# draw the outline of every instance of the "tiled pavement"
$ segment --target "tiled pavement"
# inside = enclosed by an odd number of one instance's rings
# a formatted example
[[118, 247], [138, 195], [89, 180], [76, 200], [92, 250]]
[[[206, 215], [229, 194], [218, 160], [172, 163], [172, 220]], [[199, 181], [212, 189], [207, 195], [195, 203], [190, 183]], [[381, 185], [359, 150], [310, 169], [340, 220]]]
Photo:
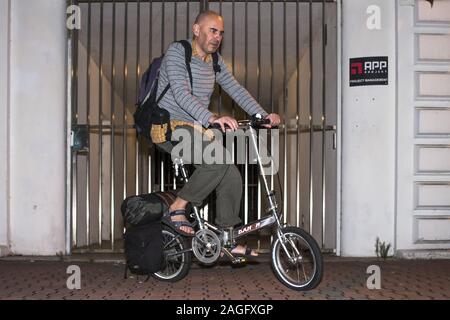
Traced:
[[[195, 300], [287, 300], [310, 299], [427, 299], [450, 300], [450, 260], [391, 260], [385, 261], [374, 259], [353, 259], [333, 258], [325, 259], [325, 269], [322, 283], [315, 289], [308, 292], [297, 292], [283, 286], [273, 274], [267, 257], [263, 257], [242, 267], [233, 267], [229, 264], [221, 264], [207, 268], [194, 264], [186, 278], [176, 283], [163, 283], [152, 278], [147, 282], [139, 281], [135, 278], [123, 279], [123, 263], [98, 263], [67, 261], [35, 261], [11, 259], [0, 259], [0, 299], [128, 299], [139, 300], [143, 299], [158, 300], [162, 299]], [[65, 284], [70, 274], [66, 273], [68, 265], [79, 265], [81, 272], [81, 290], [69, 290]], [[368, 289], [366, 283], [368, 276], [367, 267], [371, 265], [379, 265], [381, 272], [381, 289]]]

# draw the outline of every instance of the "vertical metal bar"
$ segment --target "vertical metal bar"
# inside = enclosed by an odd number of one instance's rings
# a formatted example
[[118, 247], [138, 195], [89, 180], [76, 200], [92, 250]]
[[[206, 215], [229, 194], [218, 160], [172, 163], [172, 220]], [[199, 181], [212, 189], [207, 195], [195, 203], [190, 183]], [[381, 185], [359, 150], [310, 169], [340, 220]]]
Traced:
[[161, 162], [160, 163], [161, 167], [160, 176], [160, 191], [164, 191], [164, 160], [165, 159], [161, 158]]
[[[259, 102], [261, 99], [261, 62], [261, 5], [258, 0], [258, 21], [257, 30], [258, 28], [257, 43], [258, 52], [257, 61], [257, 98]], [[258, 173], [256, 178], [257, 180], [257, 220], [261, 219], [261, 182]], [[261, 247], [261, 241], [262, 240], [258, 239], [258, 249], [262, 248]]]
[[[275, 112], [274, 111], [273, 95], [274, 95], [273, 89], [274, 75], [274, 39], [273, 41], [274, 35], [273, 26], [274, 22], [273, 15], [273, 0], [271, 0], [270, 13], [271, 18], [270, 19], [271, 23], [270, 28], [271, 26], [270, 33], [270, 86], [270, 95], [271, 113]], [[271, 161], [271, 167], [270, 186], [271, 184], [270, 190], [274, 190], [274, 179], [273, 164]]]
[[[162, 55], [164, 51], [164, 47], [165, 23], [164, 19], [165, 17], [165, 2], [162, 2], [161, 13], [161, 53]], [[163, 191], [165, 190], [164, 181], [164, 167], [165, 161], [163, 156], [161, 159], [161, 191]]]
[[258, 0], [257, 6], [258, 4], [258, 21], [257, 28], [258, 32], [257, 33], [257, 46], [258, 50], [257, 61], [257, 97], [258, 101], [260, 101], [261, 95], [261, 48], [261, 4]]
[[[232, 3], [232, 73], [234, 77], [235, 75], [235, 1], [233, 0]], [[234, 119], [235, 115], [235, 103], [233, 99], [232, 101], [232, 116]]]
[[[137, 5], [137, 19], [136, 42], [136, 71], [135, 88], [136, 98], [139, 91], [140, 67], [140, 25], [141, 15], [140, 11], [141, 7], [141, 4], [140, 0], [137, 0], [136, 7]], [[136, 194], [141, 194], [139, 181], [140, 179], [140, 159], [139, 155], [140, 145], [139, 140], [136, 136], [135, 145], [135, 160], [136, 164], [135, 175], [135, 189]]]
[[188, 0], [187, 2], [186, 15], [187, 13], [186, 24], [186, 38], [189, 38], [190, 36], [190, 1]]
[[287, 63], [286, 40], [287, 25], [286, 10], [286, 0], [283, 3], [283, 91], [284, 123], [284, 158], [283, 162], [284, 164], [283, 195], [283, 213], [284, 211], [283, 218], [285, 224], [287, 221], [287, 217], [288, 209], [287, 211], [288, 201], [288, 193], [287, 182], [288, 176], [287, 172], [288, 168], [287, 163], [288, 154], [287, 149], [287, 129], [289, 120], [287, 106]]
[[111, 127], [110, 150], [110, 175], [111, 179], [110, 184], [110, 205], [111, 209], [110, 224], [110, 229], [111, 249], [114, 250], [115, 242], [115, 201], [114, 203], [115, 197], [114, 187], [115, 183], [114, 157], [115, 129], [115, 82], [115, 39], [116, 17], [116, 5], [115, 0], [113, 0], [112, 7], [112, 39], [111, 62], [111, 111], [110, 109], [111, 117]]
[[165, 3], [163, 0], [162, 4], [161, 13], [161, 54], [163, 54], [164, 50], [165, 31]]
[[274, 63], [274, 54], [273, 50], [274, 44], [273, 37], [274, 39], [274, 33], [273, 26], [274, 22], [273, 15], [273, 0], [271, 0], [271, 5], [270, 12], [271, 20], [270, 18], [271, 23], [270, 36], [270, 65], [270, 95], [271, 113], [274, 113], [273, 93]]
[[148, 159], [148, 166], [147, 183], [147, 192], [150, 193], [153, 191], [152, 184], [152, 152], [150, 149], [148, 156], [147, 161]]
[[127, 138], [128, 134], [127, 125], [127, 115], [126, 111], [127, 105], [127, 85], [126, 87], [127, 80], [128, 56], [127, 58], [128, 52], [127, 48], [128, 44], [127, 38], [128, 28], [128, 0], [125, 0], [124, 27], [124, 56], [123, 93], [123, 154], [123, 184], [124, 182], [123, 191], [123, 195], [122, 199], [125, 199], [127, 196]]
[[149, 3], [149, 53], [150, 63], [152, 60], [152, 43], [153, 39], [152, 35], [153, 27], [152, 29], [153, 13], [153, 1], [151, 0]]
[[[296, 95], [297, 107], [296, 126], [297, 130], [296, 135], [296, 193], [296, 226], [300, 226], [300, 180], [299, 159], [300, 131], [300, 71], [300, 61], [299, 38], [300, 34], [299, 21], [299, 12], [300, 8], [299, 1], [297, 0], [296, 5], [296, 62], [297, 76]], [[304, 218], [302, 213], [302, 228], [304, 225]]]
[[325, 159], [325, 147], [326, 133], [325, 129], [326, 111], [326, 52], [327, 30], [327, 26], [325, 20], [325, 0], [322, 0], [322, 27], [323, 31], [322, 44], [322, 70], [323, 68], [322, 77], [322, 140], [322, 247], [323, 249], [325, 244], [325, 240], [326, 206], [326, 192]]
[[[248, 195], [249, 184], [248, 155], [249, 150], [247, 144], [247, 139], [245, 139], [245, 154], [246, 152], [245, 158], [244, 173], [245, 177], [244, 184], [244, 220], [246, 225], [249, 221], [248, 213], [249, 215], [249, 193]], [[247, 89], [248, 69], [248, 1], [245, 1], [245, 31], [244, 29], [245, 37], [245, 80], [244, 82]]]
[[[152, 30], [153, 32], [152, 24], [153, 18], [152, 20], [153, 10], [153, 1], [151, 0], [149, 2], [149, 62], [153, 61], [152, 60]], [[155, 150], [149, 150], [148, 159], [148, 164], [147, 189], [149, 194], [153, 191], [152, 184], [152, 166], [153, 168], [152, 162], [153, 162], [152, 158], [152, 154]]]
[[[218, 112], [219, 116], [221, 115], [222, 103], [222, 89], [219, 85], [218, 91], [219, 99], [218, 108]], [[222, 17], [222, 0], [220, 0], [219, 9], [219, 13]], [[220, 54], [221, 52], [222, 45], [219, 49]]]
[[[86, 81], [87, 85], [87, 92], [86, 96], [87, 102], [87, 125], [89, 129], [90, 127], [90, 71], [91, 49], [91, 4], [89, 1], [88, 6], [88, 32], [87, 65], [87, 77]], [[87, 154], [86, 175], [87, 186], [86, 191], [86, 245], [89, 246], [90, 244], [90, 149]], [[90, 138], [90, 132], [89, 134], [89, 140]]]
[[[342, 81], [341, 77], [337, 77], [336, 85], [337, 99], [336, 122], [337, 128], [336, 132], [337, 138], [337, 144], [336, 157], [337, 161], [336, 166], [336, 191], [336, 214], [337, 212], [336, 221], [336, 255], [341, 256], [341, 224], [342, 214], [341, 210], [342, 206], [341, 201], [341, 182], [342, 164], [341, 155], [342, 151], [340, 142], [342, 138], [341, 130], [342, 116]], [[335, 61], [336, 65], [336, 74], [340, 75], [342, 70], [341, 62], [342, 56], [342, 0], [337, 0], [337, 19], [336, 23], [337, 27], [337, 42], [336, 46], [337, 52]]]
[[99, 108], [98, 112], [99, 130], [99, 158], [98, 193], [98, 212], [99, 224], [98, 229], [99, 233], [98, 237], [99, 245], [100, 247], [102, 242], [103, 206], [103, 188], [102, 184], [103, 178], [103, 140], [102, 142], [103, 137], [102, 133], [103, 129], [103, 115], [102, 113], [103, 101], [102, 97], [103, 93], [103, 83], [102, 79], [103, 75], [103, 18], [104, 13], [103, 10], [104, 9], [103, 4], [104, 6], [103, 0], [101, 0], [100, 5], [100, 35], [99, 70]]
[[[65, 248], [66, 254], [71, 254], [72, 247], [76, 245], [76, 226], [77, 218], [76, 201], [77, 197], [76, 188], [76, 152], [72, 151], [71, 144], [71, 131], [75, 123], [76, 116], [76, 102], [77, 88], [76, 84], [77, 64], [77, 36], [78, 30], [68, 30], [68, 46], [67, 65], [68, 69], [67, 78], [68, 83], [67, 90], [67, 100], [66, 137], [66, 166], [67, 170], [66, 209], [66, 244]], [[71, 0], [68, 4], [73, 5], [75, 1]]]
[[312, 27], [313, 29], [312, 18], [312, 1], [310, 0], [309, 3], [309, 32], [310, 62], [310, 108], [309, 122], [310, 136], [309, 173], [309, 204], [310, 210], [309, 215], [310, 213], [309, 222], [309, 232], [312, 233], [313, 219], [313, 168], [312, 164], [313, 154], [313, 96], [313, 85], [314, 81], [313, 72], [313, 47], [312, 40], [313, 34]]
[[248, 181], [248, 177], [249, 173], [248, 168], [248, 149], [247, 138], [245, 138], [245, 144], [244, 142], [245, 148], [245, 156], [244, 175], [244, 221], [246, 225], [248, 222], [248, 205], [249, 207], [248, 200], [248, 187], [249, 189]]
[[[72, 123], [75, 119], [76, 124], [78, 124], [78, 64], [78, 51], [79, 53], [78, 46], [79, 32], [80, 31], [76, 30], [74, 39], [75, 45], [74, 71], [74, 76], [75, 80], [72, 95], [73, 93], [74, 101], [72, 106], [73, 108], [75, 117], [72, 118]], [[74, 211], [71, 213], [74, 218], [73, 224], [74, 228], [73, 233], [74, 237], [73, 239], [76, 246], [78, 242], [77, 235], [77, 231], [78, 209], [78, 167], [77, 156], [75, 153], [74, 164], [74, 168], [75, 168], [73, 173], [74, 177], [74, 183], [73, 181], [74, 189], [74, 203], [73, 205]], [[79, 2], [76, 0], [76, 5]]]
[[[258, 32], [257, 39], [258, 55], [257, 60], [258, 58], [257, 65], [257, 98], [259, 102], [261, 99], [261, 45], [261, 4], [262, 3], [258, 2], [258, 27], [257, 25]], [[261, 183], [259, 177], [257, 177], [258, 189], [258, 211], [257, 209], [258, 214], [257, 216], [259, 220], [261, 217]]]
[[245, 3], [245, 32], [244, 30], [245, 36], [245, 78], [244, 80], [245, 86], [247, 89], [248, 79], [248, 1], [246, 0]]
[[177, 39], [177, 10], [178, 2], [175, 2], [174, 5], [174, 39], [172, 40], [176, 41]]

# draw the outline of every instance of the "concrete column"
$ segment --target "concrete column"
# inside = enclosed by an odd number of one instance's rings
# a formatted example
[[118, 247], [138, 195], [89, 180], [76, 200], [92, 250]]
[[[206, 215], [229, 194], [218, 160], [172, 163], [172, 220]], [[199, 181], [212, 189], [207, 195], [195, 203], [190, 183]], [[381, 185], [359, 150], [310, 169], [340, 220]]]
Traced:
[[16, 0], [11, 2], [10, 87], [10, 155], [10, 196], [9, 221], [11, 250], [13, 254], [34, 255], [54, 255], [65, 251], [65, 148], [66, 80], [66, 0], [42, 0], [38, 1]]
[[[342, 11], [342, 148], [342, 214], [341, 247], [343, 256], [375, 256], [375, 243], [377, 236], [382, 241], [393, 244], [395, 225], [395, 165], [396, 81], [396, 53], [395, 0], [343, 0]], [[367, 56], [388, 56], [389, 85], [349, 86], [349, 59]]]

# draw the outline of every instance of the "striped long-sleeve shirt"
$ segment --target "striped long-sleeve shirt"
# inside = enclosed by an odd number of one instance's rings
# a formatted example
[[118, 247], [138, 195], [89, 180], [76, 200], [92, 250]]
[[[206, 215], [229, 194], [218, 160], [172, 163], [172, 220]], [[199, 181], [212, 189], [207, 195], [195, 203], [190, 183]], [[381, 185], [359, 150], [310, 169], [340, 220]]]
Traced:
[[[212, 59], [207, 63], [196, 56], [192, 56], [191, 63], [191, 69], [193, 81], [193, 89], [191, 95], [191, 87], [188, 73], [186, 68], [184, 46], [180, 43], [174, 41], [169, 47], [163, 59], [160, 70], [157, 97], [161, 94], [166, 85], [170, 82], [170, 88], [159, 103], [159, 107], [163, 108], [169, 111], [172, 120], [178, 120], [192, 122], [198, 121], [205, 127], [209, 126], [209, 120], [213, 113], [208, 109], [214, 88], [215, 78]], [[217, 74], [216, 81], [229, 96], [245, 111], [251, 116], [258, 113], [265, 117], [267, 113], [256, 101], [245, 88], [241, 86], [229, 71], [222, 57], [219, 55], [219, 64], [221, 68], [221, 72]]]

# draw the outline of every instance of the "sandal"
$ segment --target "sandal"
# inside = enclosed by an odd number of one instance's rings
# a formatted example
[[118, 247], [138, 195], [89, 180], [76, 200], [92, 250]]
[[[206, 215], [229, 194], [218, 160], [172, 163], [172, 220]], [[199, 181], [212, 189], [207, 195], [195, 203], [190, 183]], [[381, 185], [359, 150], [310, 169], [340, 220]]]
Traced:
[[[191, 237], [195, 236], [195, 230], [194, 231], [195, 224], [193, 224], [188, 221], [173, 221], [170, 217], [185, 215], [186, 211], [185, 209], [180, 209], [182, 210], [175, 210], [169, 213], [169, 216], [167, 220], [171, 223], [175, 230], [177, 232], [182, 235], [186, 236]], [[181, 229], [182, 226], [191, 227], [194, 232], [194, 233], [190, 233], [186, 232]]]
[[256, 253], [256, 251], [253, 251], [253, 249], [247, 246], [245, 246], [245, 252], [243, 253], [236, 253], [232, 251], [230, 252], [234, 255], [238, 256], [255, 257], [256, 257], [260, 254], [252, 254], [252, 252]]
[[[239, 245], [236, 245], [229, 248], [232, 255], [233, 254], [234, 256], [243, 257], [258, 257], [259, 255], [260, 254], [253, 255], [252, 252], [256, 252], [255, 253], [257, 252], [255, 251], [251, 248], [246, 245], [244, 246], [245, 248], [245, 252], [243, 253], [237, 252], [233, 252], [237, 247]], [[221, 253], [221, 258], [223, 255], [223, 253]]]

